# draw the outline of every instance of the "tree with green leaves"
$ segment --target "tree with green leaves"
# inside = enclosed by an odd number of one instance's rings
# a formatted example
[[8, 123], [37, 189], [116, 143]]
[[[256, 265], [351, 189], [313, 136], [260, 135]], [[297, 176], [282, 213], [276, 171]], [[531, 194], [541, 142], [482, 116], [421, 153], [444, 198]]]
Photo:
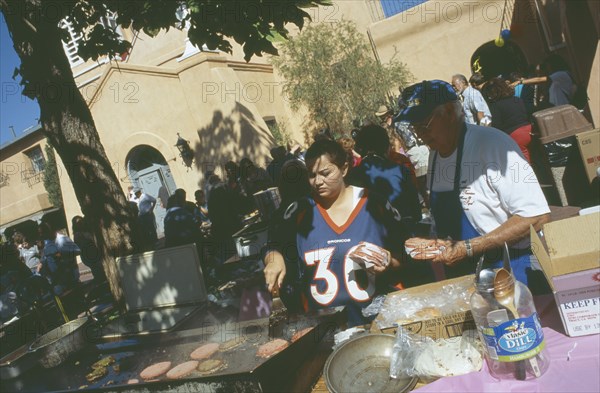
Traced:
[[111, 58], [127, 51], [131, 44], [122, 40], [115, 30], [101, 23], [108, 13], [116, 13], [116, 24], [154, 36], [161, 31], [185, 26], [191, 43], [199, 47], [206, 45], [210, 50], [232, 51], [231, 39], [242, 45], [246, 61], [263, 53], [278, 53], [272, 42], [274, 36], [287, 37], [286, 24], [291, 23], [301, 28], [309, 15], [302, 8], [328, 3], [324, 0], [288, 0], [284, 1], [264, 0], [196, 0], [174, 1], [138, 0], [81, 0], [77, 1], [29, 0], [0, 0], [0, 9], [5, 18], [12, 41], [21, 63], [15, 74], [20, 76], [24, 95], [37, 101], [40, 106], [40, 120], [45, 134], [64, 164], [83, 213], [94, 226], [96, 240], [113, 294], [121, 306], [123, 299], [114, 260], [116, 256], [131, 254], [133, 248], [130, 224], [133, 218], [127, 207], [127, 202], [102, 145], [90, 111], [77, 87], [61, 41], [68, 41], [68, 33], [58, 26], [65, 18], [71, 23], [75, 32], [82, 35], [77, 54], [85, 60], [107, 56]]
[[398, 88], [405, 86], [412, 80], [412, 76], [404, 64], [394, 58], [386, 64], [382, 64], [373, 57], [366, 37], [358, 31], [355, 24], [349, 21], [342, 21], [334, 24], [311, 24], [297, 36], [281, 44], [279, 57], [273, 57], [273, 62], [285, 80], [284, 91], [293, 109], [298, 110], [302, 108], [308, 111], [309, 122], [306, 127], [314, 130], [328, 128], [334, 136], [349, 134], [352, 128], [366, 120], [377, 121], [374, 114], [380, 105], [392, 105], [393, 101], [391, 95], [398, 92]]

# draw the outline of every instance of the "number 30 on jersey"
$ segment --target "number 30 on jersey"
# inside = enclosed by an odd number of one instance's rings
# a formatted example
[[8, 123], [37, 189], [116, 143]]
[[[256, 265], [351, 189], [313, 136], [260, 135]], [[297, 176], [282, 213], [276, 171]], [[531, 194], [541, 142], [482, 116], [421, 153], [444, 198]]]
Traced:
[[[304, 255], [305, 262], [307, 266], [311, 267], [316, 265], [317, 268], [314, 276], [313, 281], [321, 280], [325, 282], [325, 290], [319, 291], [317, 285], [311, 284], [310, 289], [311, 295], [316, 302], [324, 306], [331, 304], [336, 298], [340, 289], [340, 285], [338, 277], [332, 269], [331, 262], [336, 251], [336, 246], [307, 251]], [[349, 296], [354, 300], [360, 302], [371, 299], [375, 291], [375, 278], [373, 274], [368, 274], [368, 286], [365, 290], [359, 286], [355, 278], [355, 271], [361, 269], [356, 263], [345, 255], [343, 262], [343, 284]], [[347, 254], [347, 256], [355, 249], [351, 248]]]

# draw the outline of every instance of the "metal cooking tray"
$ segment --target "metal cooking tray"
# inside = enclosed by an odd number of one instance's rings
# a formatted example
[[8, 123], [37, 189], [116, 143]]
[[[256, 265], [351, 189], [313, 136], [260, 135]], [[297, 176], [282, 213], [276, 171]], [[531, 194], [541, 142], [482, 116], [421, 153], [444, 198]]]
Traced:
[[[340, 313], [333, 311], [322, 311], [311, 315], [291, 318], [281, 327], [270, 327], [268, 318], [236, 323], [227, 323], [220, 325], [210, 325], [190, 330], [165, 334], [159, 339], [154, 336], [139, 337], [117, 342], [94, 345], [75, 355], [61, 366], [49, 373], [39, 367], [30, 372], [31, 377], [18, 378], [14, 383], [2, 387], [10, 390], [16, 388], [27, 391], [64, 391], [82, 389], [91, 389], [103, 391], [151, 391], [155, 392], [176, 391], [247, 391], [251, 392], [282, 391], [298, 371], [298, 367], [315, 349], [323, 337], [334, 330]], [[232, 339], [244, 340], [241, 344], [232, 350], [215, 354], [210, 358], [223, 360], [227, 367], [210, 375], [203, 375], [196, 371], [181, 380], [167, 380], [164, 376], [155, 382], [144, 382], [138, 375], [147, 366], [158, 362], [171, 361], [174, 366], [190, 359], [189, 355], [196, 348], [207, 343], [222, 343]], [[310, 331], [284, 350], [267, 359], [256, 356], [258, 347], [272, 339], [272, 331], [282, 332], [280, 338], [290, 339], [294, 333], [309, 326]], [[108, 375], [90, 385], [84, 376], [91, 371], [90, 365], [108, 355], [114, 356], [120, 370], [116, 371], [111, 364], [108, 368]], [[139, 383], [127, 385], [131, 379], [138, 379]]]

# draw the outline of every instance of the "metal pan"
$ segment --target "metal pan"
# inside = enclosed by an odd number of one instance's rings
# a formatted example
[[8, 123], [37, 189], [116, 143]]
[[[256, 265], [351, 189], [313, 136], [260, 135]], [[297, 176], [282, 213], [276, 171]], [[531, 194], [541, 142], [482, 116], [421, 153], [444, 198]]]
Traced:
[[45, 368], [50, 368], [58, 366], [72, 354], [78, 351], [84, 347], [86, 343], [86, 327], [90, 321], [86, 316], [69, 322], [43, 335], [34, 341], [28, 349], [39, 357], [39, 363]]
[[26, 344], [13, 351], [0, 359], [0, 379], [5, 380], [15, 378], [32, 368], [37, 364], [37, 359], [33, 354], [29, 352], [29, 345]]
[[389, 376], [391, 353], [396, 336], [384, 334], [363, 334], [344, 343], [333, 352], [326, 361], [323, 373], [327, 387], [331, 393], [370, 392], [389, 392], [402, 393], [407, 392], [413, 388], [417, 382], [417, 378], [407, 378], [391, 379]]

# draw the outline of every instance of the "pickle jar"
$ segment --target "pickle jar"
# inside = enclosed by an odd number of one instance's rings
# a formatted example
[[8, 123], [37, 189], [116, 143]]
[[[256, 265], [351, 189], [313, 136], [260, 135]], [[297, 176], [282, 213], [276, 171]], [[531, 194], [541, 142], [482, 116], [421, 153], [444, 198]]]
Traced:
[[550, 361], [545, 344], [543, 332], [534, 304], [532, 295], [526, 285], [514, 279], [513, 274], [505, 274], [506, 278], [495, 284], [491, 282], [475, 282], [475, 290], [471, 297], [471, 309], [483, 347], [486, 361], [491, 375], [499, 379], [512, 380], [523, 380], [539, 378], [548, 370]]

